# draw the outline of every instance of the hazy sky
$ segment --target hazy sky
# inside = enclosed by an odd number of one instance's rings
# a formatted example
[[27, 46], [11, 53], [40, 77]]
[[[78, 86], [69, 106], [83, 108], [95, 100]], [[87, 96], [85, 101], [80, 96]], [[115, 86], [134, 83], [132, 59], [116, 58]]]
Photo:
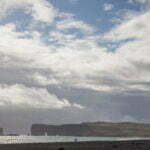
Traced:
[[0, 0], [0, 126], [4, 127], [6, 132], [23, 132], [27, 131], [32, 123], [46, 123], [51, 124], [78, 123], [88, 121], [121, 121], [150, 122], [150, 41], [150, 0]]

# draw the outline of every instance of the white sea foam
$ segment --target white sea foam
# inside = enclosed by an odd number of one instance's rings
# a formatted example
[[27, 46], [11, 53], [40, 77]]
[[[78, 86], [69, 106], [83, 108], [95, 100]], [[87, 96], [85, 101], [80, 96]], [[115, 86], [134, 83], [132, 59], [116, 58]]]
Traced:
[[62, 142], [72, 142], [77, 141], [75, 142], [80, 141], [123, 141], [140, 140], [150, 140], [150, 138], [133, 137], [131, 138], [132, 137], [127, 138], [117, 137], [81, 137], [65, 136], [0, 136], [0, 144], [4, 144], [19, 143], [45, 143]]

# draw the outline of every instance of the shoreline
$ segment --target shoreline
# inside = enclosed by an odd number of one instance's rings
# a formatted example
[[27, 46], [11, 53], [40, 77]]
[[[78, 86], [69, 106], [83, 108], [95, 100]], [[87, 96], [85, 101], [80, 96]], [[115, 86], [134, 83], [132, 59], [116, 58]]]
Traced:
[[32, 143], [26, 144], [28, 143], [20, 144], [0, 144], [0, 150], [115, 150], [113, 149], [118, 150], [145, 150], [150, 149], [150, 140], [133, 140], [131, 141], [103, 141], [89, 142], [91, 141], [85, 142], [66, 142], [48, 143]]

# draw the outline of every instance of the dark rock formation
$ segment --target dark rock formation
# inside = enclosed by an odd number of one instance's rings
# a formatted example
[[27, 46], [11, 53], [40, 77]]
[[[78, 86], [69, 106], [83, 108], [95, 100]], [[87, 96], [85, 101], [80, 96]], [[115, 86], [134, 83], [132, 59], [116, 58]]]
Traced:
[[53, 125], [35, 124], [32, 125], [31, 130], [31, 134], [36, 136], [41, 135], [45, 135], [46, 132], [48, 136], [49, 135], [54, 136], [54, 135], [67, 136], [120, 136], [127, 137], [134, 136], [145, 137], [149, 137], [150, 135], [150, 124], [146, 124], [128, 123], [109, 123], [101, 122], [97, 122], [95, 123], [85, 123], [79, 124]]
[[0, 128], [0, 135], [3, 135], [3, 128]]
[[54, 125], [46, 125], [38, 124], [34, 124], [33, 126], [32, 124], [31, 130], [31, 134], [34, 135], [44, 135], [46, 133], [49, 135], [59, 135], [64, 136], [62, 135], [69, 136], [73, 136], [71, 135], [77, 136], [81, 136], [86, 134], [86, 132], [88, 132], [90, 130], [89, 127], [83, 124], [78, 124], [62, 125], [58, 126]]

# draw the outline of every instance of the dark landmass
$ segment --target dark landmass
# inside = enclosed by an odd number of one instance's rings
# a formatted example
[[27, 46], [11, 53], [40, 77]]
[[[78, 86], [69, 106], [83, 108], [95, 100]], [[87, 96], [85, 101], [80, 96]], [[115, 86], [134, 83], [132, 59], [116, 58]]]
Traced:
[[101, 136], [105, 137], [103, 136], [121, 137], [150, 137], [150, 124], [146, 124], [130, 123], [112, 123], [100, 122], [97, 122], [93, 123], [87, 123], [75, 124], [57, 125], [53, 125], [37, 124], [33, 124], [31, 128], [31, 135], [37, 136], [41, 135], [45, 135], [45, 133], [50, 136], [60, 135], [61, 136]]
[[4, 135], [3, 134], [3, 128], [0, 128], [0, 136]]
[[4, 136], [19, 136], [19, 134], [7, 134]]
[[142, 141], [121, 141], [115, 142], [117, 141], [111, 142], [104, 141], [98, 142], [76, 142], [58, 143], [48, 143], [30, 144], [0, 144], [0, 150], [149, 150], [150, 148], [150, 141], [144, 141], [140, 140]]

